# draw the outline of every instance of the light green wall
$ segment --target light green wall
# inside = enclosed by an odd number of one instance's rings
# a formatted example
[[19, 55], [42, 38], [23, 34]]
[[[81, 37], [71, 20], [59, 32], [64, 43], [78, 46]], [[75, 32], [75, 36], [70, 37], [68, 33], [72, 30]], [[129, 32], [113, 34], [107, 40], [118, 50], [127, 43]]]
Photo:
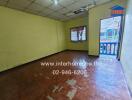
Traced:
[[89, 50], [89, 55], [99, 55], [99, 40], [100, 24], [100, 20], [106, 18], [110, 17], [111, 15], [111, 7], [115, 5], [120, 5], [125, 7], [126, 3], [126, 0], [113, 0], [112, 2], [100, 5], [93, 8], [89, 10], [89, 25], [88, 23], [89, 29], [88, 27], [89, 32], [87, 33], [89, 33], [89, 37], [88, 42], [89, 48], [88, 52]]
[[58, 21], [47, 18], [42, 17], [30, 14], [7, 8], [3, 7], [0, 7], [0, 71], [6, 70], [25, 63], [50, 55], [63, 50], [65, 49], [65, 36], [63, 26], [63, 22]]
[[83, 42], [71, 42], [70, 37], [70, 29], [74, 27], [81, 26], [87, 25], [86, 26], [88, 25], [88, 17], [86, 16], [82, 17], [81, 17], [70, 20], [65, 22], [65, 26], [66, 36], [66, 45], [67, 49], [72, 50], [88, 50], [88, 42], [87, 41]]
[[132, 91], [132, 61], [131, 63], [132, 57], [132, 24], [131, 26], [132, 22], [132, 0], [129, 0], [128, 5], [127, 11], [126, 12], [126, 16], [125, 25], [124, 34], [122, 48], [121, 56], [121, 60], [125, 73], [128, 83]]

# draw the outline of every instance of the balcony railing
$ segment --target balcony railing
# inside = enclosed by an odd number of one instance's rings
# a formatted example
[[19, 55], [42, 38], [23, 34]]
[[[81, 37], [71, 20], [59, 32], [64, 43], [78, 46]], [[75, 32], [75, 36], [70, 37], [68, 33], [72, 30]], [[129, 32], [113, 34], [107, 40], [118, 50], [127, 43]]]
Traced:
[[111, 55], [117, 55], [118, 47], [118, 43], [116, 42], [100, 42], [100, 54]]

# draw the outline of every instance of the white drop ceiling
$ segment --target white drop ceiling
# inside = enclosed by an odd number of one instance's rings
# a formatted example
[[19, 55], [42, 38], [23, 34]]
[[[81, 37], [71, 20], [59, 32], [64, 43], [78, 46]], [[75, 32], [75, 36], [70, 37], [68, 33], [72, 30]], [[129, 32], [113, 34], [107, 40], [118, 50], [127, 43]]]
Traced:
[[110, 1], [112, 0], [58, 0], [58, 5], [55, 5], [53, 1], [54, 0], [0, 0], [0, 6], [3, 6], [19, 10], [30, 13], [46, 17], [48, 17], [59, 20], [63, 21], [67, 20], [83, 15], [85, 15], [87, 11], [82, 12], [78, 14], [73, 14], [75, 15], [69, 14], [72, 13], [77, 10], [78, 10], [83, 7], [86, 6], [90, 8], [92, 8], [89, 6], [93, 5], [95, 5], [91, 7], [93, 7]]

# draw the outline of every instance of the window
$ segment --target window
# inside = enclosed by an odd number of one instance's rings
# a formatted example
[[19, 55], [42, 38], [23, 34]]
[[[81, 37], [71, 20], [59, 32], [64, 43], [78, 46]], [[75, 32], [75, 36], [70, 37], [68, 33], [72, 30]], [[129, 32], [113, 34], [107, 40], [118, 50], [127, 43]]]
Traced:
[[84, 26], [80, 26], [82, 27], [76, 27], [71, 29], [71, 41], [77, 42], [80, 41], [86, 41], [86, 27]]

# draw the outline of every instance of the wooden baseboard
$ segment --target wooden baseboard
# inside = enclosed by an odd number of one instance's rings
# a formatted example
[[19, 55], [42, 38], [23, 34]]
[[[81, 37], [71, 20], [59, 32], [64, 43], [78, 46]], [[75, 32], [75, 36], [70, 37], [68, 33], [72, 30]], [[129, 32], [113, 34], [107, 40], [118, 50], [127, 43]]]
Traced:
[[88, 52], [88, 50], [76, 50], [66, 49], [66, 51], [77, 51], [84, 52]]
[[95, 57], [99, 57], [99, 55], [89, 55], [87, 56]]

